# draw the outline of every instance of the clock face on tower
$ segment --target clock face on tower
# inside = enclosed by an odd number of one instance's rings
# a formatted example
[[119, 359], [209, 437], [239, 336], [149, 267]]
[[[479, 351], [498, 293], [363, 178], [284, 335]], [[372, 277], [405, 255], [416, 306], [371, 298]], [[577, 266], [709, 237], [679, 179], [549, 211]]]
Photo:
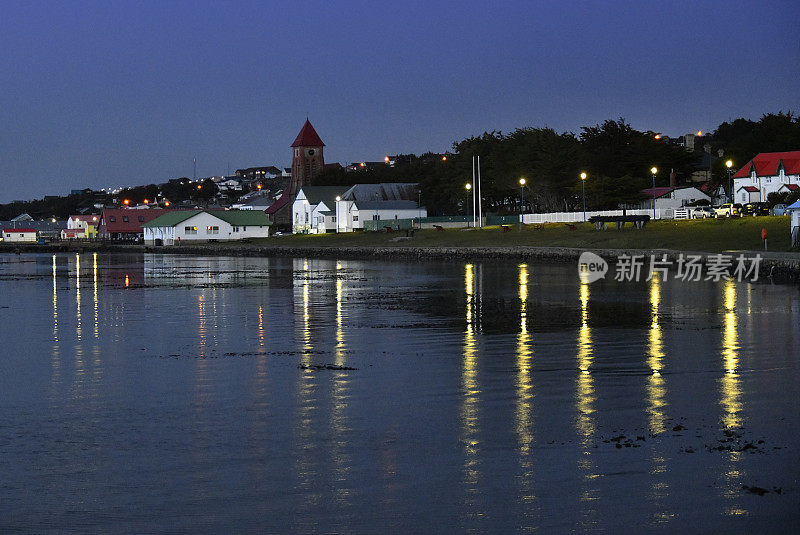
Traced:
[[315, 149], [307, 149], [306, 151], [306, 155], [309, 156], [313, 156], [315, 153]]

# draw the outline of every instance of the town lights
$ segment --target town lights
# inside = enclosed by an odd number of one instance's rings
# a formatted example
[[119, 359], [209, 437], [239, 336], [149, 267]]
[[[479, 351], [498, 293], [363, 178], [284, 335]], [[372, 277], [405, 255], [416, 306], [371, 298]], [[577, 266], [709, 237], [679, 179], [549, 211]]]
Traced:
[[123, 202], [123, 204], [127, 206], [128, 204], [129, 206], [130, 201], [129, 199], [125, 199]]
[[200, 184], [198, 185], [197, 186], [197, 190], [201, 190], [202, 189], [202, 185]]
[[390, 159], [389, 160], [389, 156], [385, 156], [384, 158], [384, 162], [387, 163], [388, 163]]
[[341, 196], [336, 196], [335, 201], [336, 199], [336, 233], [339, 233], [339, 204], [341, 200]]
[[446, 161], [447, 159], [447, 157], [446, 156], [442, 156], [442, 161]]
[[466, 183], [465, 188], [468, 192], [472, 191], [473, 205], [473, 228], [475, 228], [476, 221], [475, 220], [476, 215], [475, 212], [475, 192], [471, 190], [473, 190], [472, 184], [470, 183]]

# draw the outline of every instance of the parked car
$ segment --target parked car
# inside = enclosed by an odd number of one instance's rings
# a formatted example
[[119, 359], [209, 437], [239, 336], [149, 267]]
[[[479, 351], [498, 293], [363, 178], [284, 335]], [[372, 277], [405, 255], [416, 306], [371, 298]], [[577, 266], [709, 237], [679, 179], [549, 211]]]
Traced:
[[711, 218], [715, 217], [715, 212], [713, 208], [709, 206], [700, 206], [692, 208], [691, 218], [696, 219], [700, 218], [701, 219]]
[[741, 216], [765, 216], [770, 214], [770, 210], [768, 204], [764, 202], [754, 202], [745, 204], [744, 205], [741, 210]]
[[742, 205], [737, 203], [736, 204], [726, 203], [715, 208], [715, 218], [726, 217], [730, 217], [739, 216], [741, 212]]
[[785, 204], [776, 204], [772, 209], [772, 214], [778, 216], [788, 215], [790, 214], [786, 211], [787, 205]]

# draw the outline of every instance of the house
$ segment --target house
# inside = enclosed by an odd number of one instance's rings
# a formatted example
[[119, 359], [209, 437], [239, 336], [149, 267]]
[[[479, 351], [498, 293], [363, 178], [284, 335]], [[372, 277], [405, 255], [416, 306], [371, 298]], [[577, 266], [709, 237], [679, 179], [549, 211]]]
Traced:
[[4, 242], [17, 243], [35, 243], [38, 238], [37, 230], [33, 228], [4, 228], [2, 231], [2, 237]]
[[116, 209], [104, 209], [101, 214], [98, 234], [101, 239], [114, 240], [138, 240], [143, 238], [143, 225], [148, 222], [173, 210], [154, 208], [140, 209], [118, 208]]
[[214, 180], [220, 192], [231, 191], [242, 191], [242, 185], [240, 181], [234, 178], [228, 177], [220, 177], [218, 181]]
[[66, 229], [62, 229], [60, 236], [62, 240], [73, 239], [86, 239], [86, 228], [68, 228]]
[[298, 193], [292, 206], [292, 233], [319, 233], [336, 231], [336, 210], [337, 198], [341, 199], [344, 193], [349, 189], [345, 186], [304, 186]]
[[785, 185], [800, 185], [800, 151], [789, 151], [786, 152], [760, 153], [741, 168], [733, 175], [734, 191], [738, 192], [740, 188], [751, 186], [757, 188], [760, 193], [758, 201], [766, 201], [770, 193], [777, 192]]
[[143, 229], [144, 240], [146, 244], [155, 245], [173, 245], [184, 243], [218, 241], [232, 241], [253, 238], [263, 238], [268, 237], [271, 223], [267, 215], [263, 211], [247, 210], [188, 210], [186, 211], [173, 211], [162, 215], [144, 224]]
[[758, 202], [761, 198], [761, 193], [759, 189], [753, 186], [744, 186], [738, 188], [735, 193], [734, 202], [744, 204], [755, 202]]
[[270, 192], [258, 192], [255, 194], [250, 196], [243, 202], [241, 202], [244, 197], [240, 198], [240, 202], [232, 205], [232, 209], [264, 211], [272, 205], [275, 199], [268, 193]]
[[[72, 230], [83, 229], [82, 235], [78, 236], [77, 233], [66, 233], [71, 235], [71, 237], [90, 238], [97, 238], [100, 216], [95, 214], [91, 215], [71, 215], [67, 220], [67, 230]], [[65, 233], [62, 231], [61, 235], [63, 240], [65, 238]]]
[[700, 189], [693, 186], [684, 186], [682, 187], [664, 187], [648, 188], [641, 191], [642, 195], [647, 198], [634, 208], [641, 209], [673, 209], [678, 208], [695, 203], [702, 200], [706, 201], [710, 203], [711, 197]]

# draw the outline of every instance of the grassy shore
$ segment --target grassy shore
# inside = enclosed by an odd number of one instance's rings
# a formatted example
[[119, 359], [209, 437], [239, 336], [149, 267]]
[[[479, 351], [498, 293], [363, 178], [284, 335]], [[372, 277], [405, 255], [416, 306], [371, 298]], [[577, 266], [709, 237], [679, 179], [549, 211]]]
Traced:
[[[667, 249], [677, 251], [694, 251], [712, 253], [737, 250], [764, 251], [761, 235], [762, 227], [768, 230], [768, 251], [773, 252], [790, 251], [790, 221], [788, 217], [774, 217], [770, 216], [726, 219], [690, 220], [683, 221], [661, 220], [648, 223], [645, 229], [637, 230], [628, 225], [622, 231], [610, 226], [607, 230], [596, 230], [593, 224], [579, 223], [574, 225], [574, 230], [562, 223], [539, 225], [510, 225], [507, 232], [497, 225], [478, 230], [458, 228], [441, 230], [427, 229], [415, 232], [413, 237], [406, 237], [406, 231], [384, 232], [333, 233], [318, 235], [288, 235], [252, 240], [247, 243], [229, 242], [188, 244], [160, 249], [166, 252], [178, 252], [192, 248], [222, 254], [226, 251], [238, 255], [249, 249], [284, 249], [371, 248], [383, 250], [397, 248], [434, 249], [472, 248], [544, 248], [646, 250]], [[99, 242], [64, 242], [44, 247], [57, 250], [143, 250], [144, 246], [120, 246]], [[27, 251], [38, 250], [43, 246], [0, 243], [0, 251], [23, 250]]]
[[762, 227], [768, 230], [768, 250], [773, 251], [790, 251], [789, 217], [769, 217], [674, 221], [664, 220], [650, 222], [643, 230], [635, 230], [629, 225], [622, 230], [611, 227], [604, 231], [596, 230], [593, 224], [575, 223], [575, 231], [562, 223], [535, 225], [511, 225], [509, 232], [495, 225], [480, 230], [448, 229], [442, 231], [428, 230], [416, 231], [413, 238], [405, 239], [405, 231], [307, 235], [289, 235], [253, 241], [251, 245], [279, 247], [428, 247], [552, 247], [598, 249], [669, 249], [681, 251], [700, 251], [714, 253], [730, 250], [744, 250], [763, 251], [764, 245], [761, 239]]

